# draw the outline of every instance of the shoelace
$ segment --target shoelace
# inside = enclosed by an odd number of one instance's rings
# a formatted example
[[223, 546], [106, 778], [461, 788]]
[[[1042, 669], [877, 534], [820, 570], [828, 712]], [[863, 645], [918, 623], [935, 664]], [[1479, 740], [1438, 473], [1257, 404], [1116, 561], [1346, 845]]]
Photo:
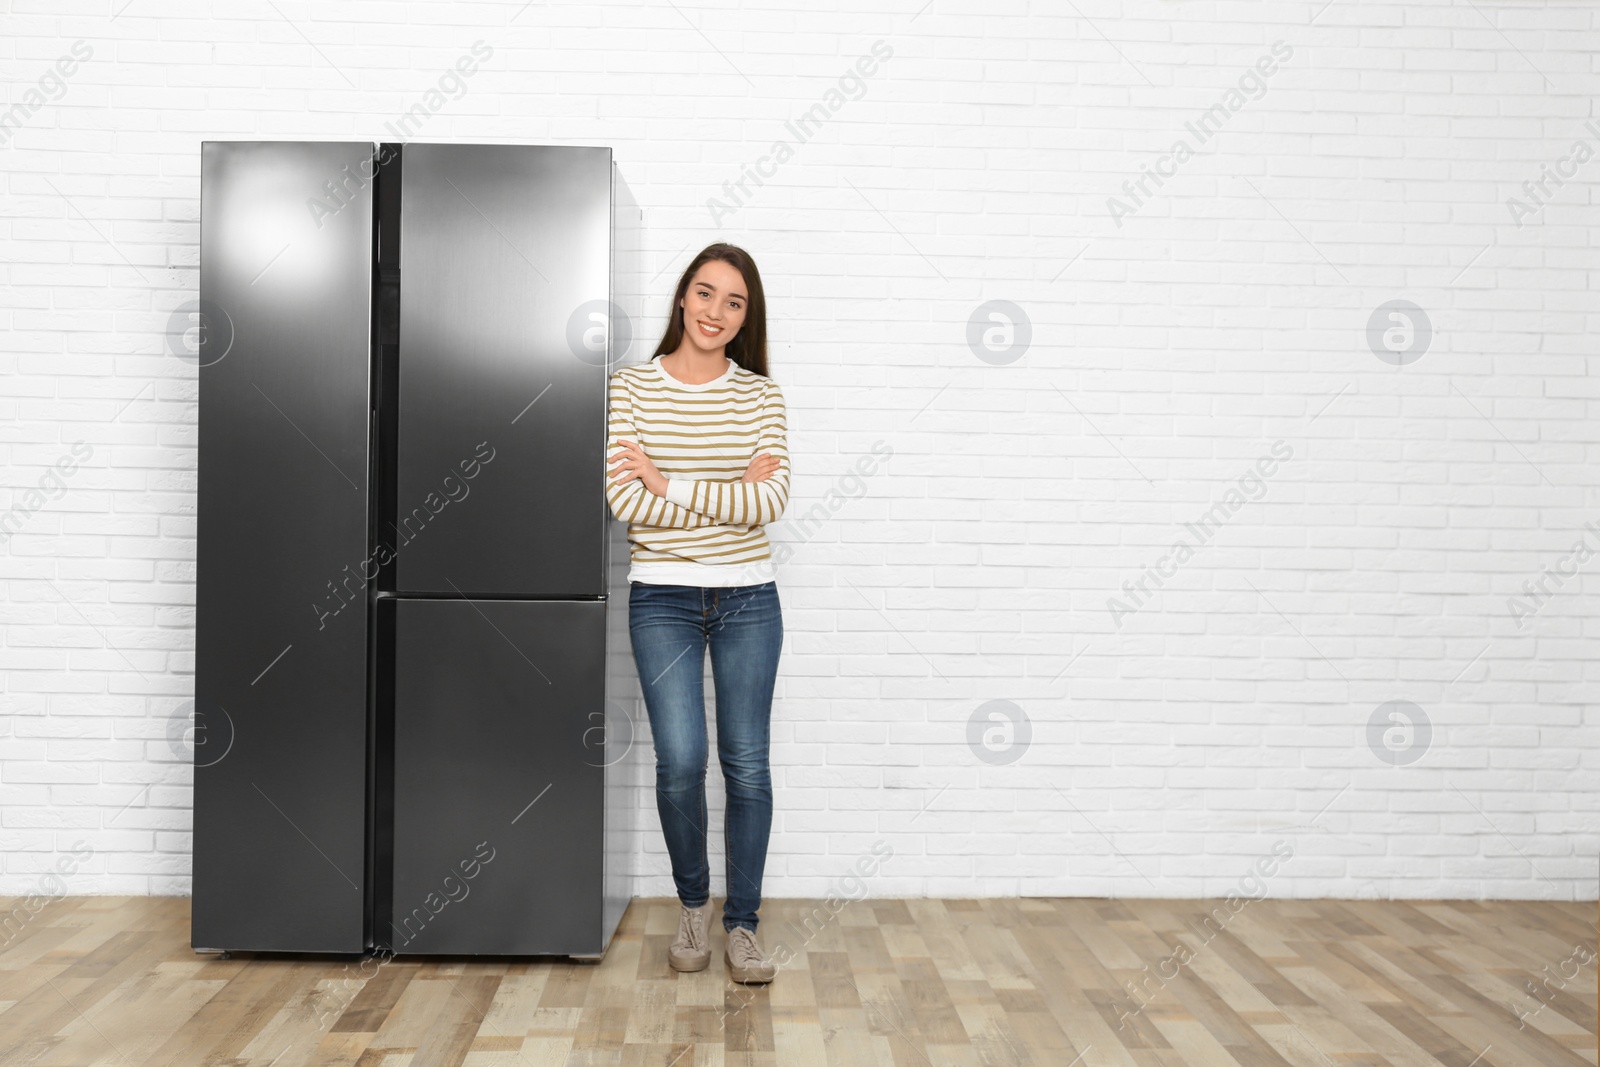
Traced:
[[729, 934], [729, 950], [737, 966], [756, 966], [765, 963], [754, 940], [754, 935], [742, 927], [735, 927]]
[[680, 913], [679, 939], [692, 949], [698, 950], [706, 947], [705, 939], [691, 909], [683, 908]]

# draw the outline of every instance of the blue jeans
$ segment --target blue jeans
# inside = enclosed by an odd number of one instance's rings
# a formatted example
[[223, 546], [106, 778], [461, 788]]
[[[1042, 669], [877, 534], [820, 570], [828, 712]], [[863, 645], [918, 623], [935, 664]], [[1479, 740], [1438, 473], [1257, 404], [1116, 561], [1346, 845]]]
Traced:
[[703, 678], [704, 652], [709, 641], [715, 687], [718, 753], [726, 789], [724, 841], [727, 892], [722, 919], [725, 930], [740, 926], [755, 931], [773, 808], [769, 761], [771, 704], [782, 637], [781, 609], [775, 582], [722, 588], [631, 583], [628, 619], [631, 641], [655, 746], [657, 804], [678, 897], [685, 906], [698, 907], [710, 898], [705, 779], [708, 754]]

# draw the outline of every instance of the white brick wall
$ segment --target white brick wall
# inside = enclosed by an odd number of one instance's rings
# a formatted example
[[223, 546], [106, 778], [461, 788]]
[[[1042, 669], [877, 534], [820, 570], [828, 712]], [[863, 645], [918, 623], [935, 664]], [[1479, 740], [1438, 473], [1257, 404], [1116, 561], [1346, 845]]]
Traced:
[[[771, 301], [772, 363], [789, 399], [797, 476], [789, 520], [771, 531], [794, 552], [778, 574], [788, 628], [773, 729], [776, 808], [766, 895], [822, 895], [880, 840], [894, 853], [869, 880], [872, 895], [1207, 895], [1227, 892], [1281, 839], [1295, 852], [1265, 884], [1268, 894], [1595, 899], [1600, 558], [1561, 562], [1588, 522], [1600, 550], [1595, 197], [1600, 124], [1591, 127], [1600, 41], [1592, 6], [1559, 4], [956, 2], [861, 5], [472, 4], [202, 5], [163, 0], [0, 1], [0, 90], [20, 125], [0, 148], [0, 359], [5, 507], [17, 533], [5, 544], [0, 742], [0, 893], [25, 894], [81, 841], [68, 892], [181, 894], [188, 891], [191, 769], [171, 762], [167, 720], [192, 692], [195, 368], [164, 352], [168, 313], [195, 296], [199, 141], [210, 138], [378, 138], [477, 39], [494, 49], [464, 93], [434, 113], [421, 139], [612, 144], [645, 211], [654, 292], [641, 343], [654, 344], [677, 271], [708, 240], [732, 239], [757, 256]], [[1420, 360], [1395, 366], [1368, 348], [1368, 319], [1391, 299], [1422, 307], [1434, 333]], [[1369, 744], [1368, 719], [1389, 700], [1420, 706], [1433, 732], [1420, 760], [1389, 764]], [[1027, 350], [981, 360], [967, 342], [970, 315], [997, 299], [1021, 307], [1032, 329]], [[1022, 709], [1031, 738], [1017, 760], [969, 746], [969, 720], [993, 700]], [[1243, 477], [1241, 504], [1177, 570], [1160, 559]], [[1520, 625], [1507, 602], [1558, 565], [1576, 570]], [[643, 816], [652, 894], [672, 893], [651, 801]], [[89, 456], [30, 504], [28, 492], [79, 440]], [[881, 40], [891, 51], [854, 95], [840, 79]], [[881, 439], [894, 458], [858, 483], [849, 468]], [[55, 93], [48, 71], [79, 42], [91, 51]], [[1570, 179], [1533, 199], [1522, 185], [1560, 168]], [[713, 760], [714, 849], [720, 855], [721, 780]], [[1189, 130], [1215, 104], [1215, 134]], [[1163, 159], [1183, 137], [1193, 158]]]

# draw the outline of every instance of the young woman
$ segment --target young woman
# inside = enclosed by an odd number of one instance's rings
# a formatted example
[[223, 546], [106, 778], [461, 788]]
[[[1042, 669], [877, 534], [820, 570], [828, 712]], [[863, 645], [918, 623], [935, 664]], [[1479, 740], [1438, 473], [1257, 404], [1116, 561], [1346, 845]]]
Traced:
[[669, 965], [682, 972], [708, 967], [711, 907], [705, 787], [708, 747], [703, 682], [704, 654], [709, 644], [715, 688], [718, 754], [726, 785], [725, 851], [727, 895], [722, 912], [729, 977], [740, 982], [769, 983], [777, 970], [754, 937], [773, 806], [768, 758], [771, 703], [782, 636], [781, 612], [765, 525], [782, 515], [790, 492], [785, 408], [781, 389], [767, 374], [765, 304], [759, 273], [749, 255], [737, 246], [716, 242], [695, 257], [677, 283], [667, 330], [650, 361], [620, 369], [610, 378], [607, 498], [614, 516], [628, 522], [631, 642], [656, 749], [656, 800], [681, 909], [677, 937], [668, 950]]

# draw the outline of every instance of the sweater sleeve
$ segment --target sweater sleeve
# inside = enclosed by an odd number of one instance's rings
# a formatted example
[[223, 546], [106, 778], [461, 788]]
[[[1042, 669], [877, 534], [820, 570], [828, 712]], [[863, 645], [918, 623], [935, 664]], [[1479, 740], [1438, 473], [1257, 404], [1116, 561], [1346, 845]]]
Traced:
[[611, 467], [614, 455], [619, 449], [619, 438], [639, 443], [639, 436], [633, 420], [632, 399], [625, 382], [618, 374], [613, 374], [608, 384], [608, 434], [603, 467], [605, 493], [611, 512], [617, 519], [646, 526], [691, 529], [715, 525], [714, 519], [681, 507], [665, 498], [653, 495], [637, 477], [622, 483], [612, 476]]
[[778, 460], [778, 468], [769, 478], [756, 482], [669, 478], [665, 500], [679, 507], [722, 523], [764, 525], [781, 517], [789, 500], [790, 470], [786, 439], [786, 409], [780, 388], [770, 380], [761, 405], [759, 437], [751, 459], [765, 451]]

